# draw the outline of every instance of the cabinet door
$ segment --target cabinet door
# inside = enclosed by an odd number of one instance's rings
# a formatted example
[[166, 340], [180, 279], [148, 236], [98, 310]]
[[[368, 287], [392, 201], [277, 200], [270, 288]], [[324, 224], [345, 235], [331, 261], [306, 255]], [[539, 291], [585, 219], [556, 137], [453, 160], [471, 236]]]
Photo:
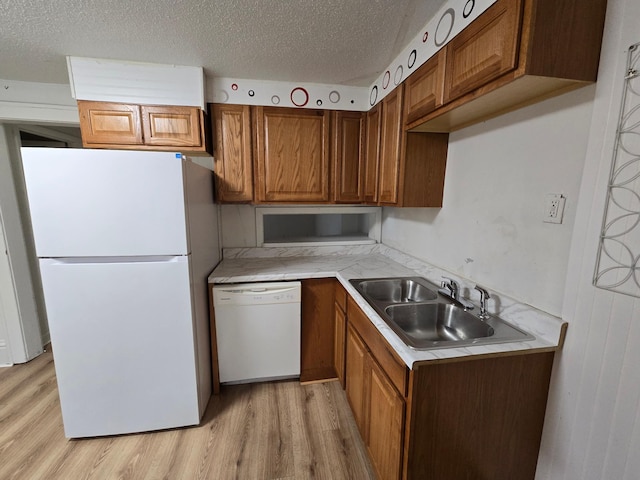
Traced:
[[335, 330], [333, 322], [334, 316], [335, 292], [335, 279], [330, 278], [322, 279], [308, 279], [302, 281], [301, 312], [301, 365], [300, 382], [308, 382], [335, 379], [336, 375], [334, 367], [334, 334]]
[[334, 318], [335, 322], [334, 345], [334, 367], [339, 380], [343, 388], [345, 387], [345, 359], [346, 325], [346, 315], [336, 300], [335, 307], [335, 313]]
[[402, 164], [401, 166], [402, 103], [402, 99], [403, 85], [401, 84], [383, 100], [381, 135], [380, 147], [379, 188], [379, 203], [394, 205], [398, 203], [398, 181]]
[[201, 121], [203, 115], [202, 110], [197, 107], [167, 106], [143, 106], [141, 108], [144, 139], [145, 145], [171, 146], [182, 146], [199, 147], [204, 144]]
[[446, 71], [444, 102], [448, 102], [487, 83], [517, 67], [519, 39], [522, 5], [521, 0], [499, 0], [451, 41], [446, 48]]
[[421, 66], [420, 68], [407, 79], [405, 83], [404, 101], [405, 109], [405, 124], [412, 122], [431, 112], [443, 104], [445, 62], [444, 61], [446, 49], [441, 49], [438, 53]]
[[404, 400], [393, 386], [381, 369], [373, 359], [369, 359], [367, 369], [369, 392], [369, 404], [366, 410], [368, 417], [367, 422], [368, 428], [366, 444], [368, 448], [371, 459], [380, 479], [399, 479], [402, 465], [403, 428], [404, 420]]
[[333, 179], [333, 201], [340, 203], [359, 203], [363, 201], [363, 189], [362, 172], [364, 168], [364, 154], [363, 150], [364, 128], [364, 114], [360, 112], [348, 112], [338, 111], [333, 113], [333, 169], [332, 173]]
[[365, 173], [364, 188], [364, 202], [371, 204], [377, 204], [378, 200], [378, 181], [379, 175], [380, 141], [382, 113], [382, 104], [381, 102], [367, 112], [366, 119], [365, 165], [364, 169]]
[[255, 180], [256, 200], [260, 202], [329, 202], [329, 111], [295, 109], [259, 106], [255, 108], [256, 136], [256, 175]]
[[216, 180], [216, 191], [218, 198], [221, 202], [248, 202], [253, 200], [253, 178], [251, 140], [250, 107], [246, 105], [229, 105], [215, 104], [213, 108], [213, 112], [215, 128], [216, 148], [214, 156]]
[[367, 439], [367, 426], [366, 424], [365, 399], [367, 395], [366, 388], [367, 377], [366, 372], [367, 364], [369, 356], [365, 345], [351, 325], [347, 324], [346, 349], [346, 364], [345, 377], [346, 385], [346, 395], [359, 430], [363, 439]]
[[81, 132], [84, 146], [88, 146], [101, 144], [142, 145], [143, 141], [140, 111], [140, 107], [136, 105], [120, 104], [104, 102], [78, 101]]

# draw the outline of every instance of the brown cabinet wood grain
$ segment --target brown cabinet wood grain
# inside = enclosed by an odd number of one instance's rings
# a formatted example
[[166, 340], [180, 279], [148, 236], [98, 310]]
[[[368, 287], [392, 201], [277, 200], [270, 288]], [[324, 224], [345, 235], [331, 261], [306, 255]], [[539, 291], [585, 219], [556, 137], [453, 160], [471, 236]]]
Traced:
[[[586, 9], [579, 0], [498, 0], [454, 38], [442, 50], [446, 58], [443, 105], [417, 118], [407, 118], [408, 128], [413, 131], [432, 132], [450, 132], [545, 99], [564, 93], [596, 81], [607, 0], [593, 0]], [[416, 99], [411, 103], [421, 103]]]
[[346, 339], [346, 299], [347, 295], [346, 291], [336, 279], [335, 284], [335, 302], [334, 307], [335, 311], [334, 322], [335, 329], [334, 338], [334, 366], [336, 374], [343, 388], [345, 388], [345, 361]]
[[335, 278], [323, 278], [321, 279], [306, 279], [302, 281], [301, 302], [301, 365], [300, 382], [311, 382], [327, 380], [337, 378], [334, 366], [334, 348], [335, 282]]
[[89, 147], [95, 145], [143, 145], [141, 113], [139, 105], [119, 104], [103, 102], [78, 101], [81, 132], [84, 145]]
[[364, 201], [368, 204], [377, 204], [378, 200], [379, 158], [380, 160], [380, 142], [382, 115], [382, 103], [379, 103], [367, 112], [365, 125], [366, 135], [364, 179]]
[[449, 102], [470, 91], [475, 89], [516, 68], [521, 24], [522, 2], [518, 0], [503, 1], [496, 3], [486, 11], [459, 34], [449, 42], [446, 48], [446, 59], [444, 97], [444, 102]]
[[401, 84], [382, 100], [382, 113], [380, 143], [379, 178], [379, 186], [378, 199], [379, 203], [394, 205], [398, 203], [398, 183], [400, 172], [400, 160], [402, 153], [401, 144], [402, 122], [403, 85]]
[[445, 68], [445, 57], [446, 49], [442, 49], [425, 63], [405, 81], [404, 107], [405, 111], [405, 123], [409, 123], [429, 113], [442, 105], [443, 101], [445, 80], [444, 76]]
[[142, 105], [141, 110], [144, 140], [146, 145], [199, 147], [204, 143], [203, 130], [201, 123], [202, 111], [196, 107], [166, 106], [150, 106]]
[[367, 317], [350, 298], [348, 304], [346, 375], [346, 393], [359, 429], [379, 478], [384, 480], [399, 479], [402, 467], [403, 438], [405, 409], [404, 394], [399, 393], [396, 385], [389, 377], [390, 367], [392, 372], [395, 367], [389, 364], [389, 353], [376, 337], [375, 326], [363, 324], [361, 320]]
[[310, 110], [257, 106], [255, 110], [255, 130], [254, 135], [256, 140], [255, 157], [255, 201], [265, 203], [293, 202], [300, 203], [314, 203], [329, 202], [329, 137], [330, 111]]
[[251, 129], [251, 114], [249, 105], [237, 105], [215, 104], [212, 107], [214, 121], [215, 135], [214, 169], [216, 177], [216, 192], [219, 202], [249, 202], [253, 201], [253, 163]]
[[417, 362], [410, 371], [391, 349], [388, 343], [350, 296], [347, 303], [346, 393], [359, 429], [379, 478], [383, 480], [402, 478], [408, 480], [436, 479], [465, 480], [472, 478], [493, 478], [521, 480], [533, 480], [538, 456], [554, 352], [529, 352], [498, 356], [488, 355], [459, 359]]
[[363, 439], [367, 439], [367, 418], [365, 408], [365, 399], [367, 392], [367, 388], [366, 381], [368, 381], [366, 368], [367, 368], [369, 355], [366, 346], [350, 323], [347, 323], [346, 346], [346, 395], [360, 433]]
[[78, 105], [83, 145], [88, 148], [101, 148], [170, 151], [178, 151], [196, 154], [209, 153], [210, 147], [206, 133], [204, 112], [196, 107], [139, 105], [86, 101], [79, 100]]
[[448, 134], [415, 132], [406, 132], [403, 127], [403, 89], [401, 84], [379, 104], [381, 108], [381, 117], [378, 204], [402, 207], [442, 207], [446, 163], [448, 148]]
[[365, 124], [365, 113], [359, 112], [335, 111], [332, 116], [333, 139], [333, 166], [331, 174], [332, 178], [332, 198], [335, 203], [361, 203], [363, 199], [363, 191], [364, 185], [362, 172], [364, 171], [364, 146]]
[[405, 406], [403, 398], [396, 390], [386, 376], [384, 372], [370, 355], [367, 371], [369, 377], [367, 383], [369, 388], [367, 397], [369, 402], [366, 410], [368, 417], [366, 422], [368, 426], [366, 443], [372, 463], [377, 472], [380, 479], [399, 479], [402, 469], [402, 454]]

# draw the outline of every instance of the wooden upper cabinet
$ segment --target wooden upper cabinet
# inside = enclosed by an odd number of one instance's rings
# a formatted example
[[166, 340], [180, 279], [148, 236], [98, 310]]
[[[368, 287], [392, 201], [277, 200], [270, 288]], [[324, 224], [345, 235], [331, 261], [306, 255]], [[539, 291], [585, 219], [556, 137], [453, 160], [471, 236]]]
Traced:
[[405, 115], [405, 123], [411, 122], [427, 114], [439, 107], [443, 104], [445, 61], [445, 57], [446, 49], [442, 49], [425, 63], [405, 81], [404, 105]]
[[379, 195], [378, 200], [380, 204], [388, 204], [395, 205], [398, 201], [398, 182], [400, 165], [401, 151], [402, 115], [403, 94], [403, 85], [401, 84], [385, 97], [382, 103], [382, 113], [380, 147], [379, 174]]
[[204, 141], [201, 125], [203, 121], [203, 111], [197, 107], [167, 106], [150, 106], [142, 105], [141, 110], [144, 140], [146, 145], [177, 146], [188, 146], [197, 147], [203, 145]]
[[364, 179], [364, 201], [369, 204], [377, 204], [378, 200], [378, 187], [379, 169], [380, 147], [381, 122], [382, 120], [382, 103], [379, 103], [367, 112], [365, 126], [366, 133], [365, 156]]
[[143, 145], [142, 127], [140, 107], [136, 105], [109, 103], [105, 102], [78, 101], [79, 114], [82, 139], [85, 146], [98, 145], [102, 144], [107, 145], [119, 144], [126, 145]]
[[138, 105], [87, 101], [79, 100], [78, 104], [83, 145], [89, 148], [104, 148], [165, 151], [181, 151], [197, 154], [210, 153], [210, 145], [205, 130], [205, 121], [204, 112], [198, 107]]
[[446, 47], [446, 57], [444, 101], [448, 102], [491, 81], [496, 78], [516, 68], [517, 64], [521, 22], [522, 4], [521, 0], [503, 0], [497, 2], [453, 39]]
[[332, 200], [337, 203], [361, 203], [363, 199], [364, 183], [363, 179], [364, 163], [365, 114], [358, 112], [335, 111], [332, 118], [333, 132]]
[[329, 115], [330, 111], [257, 106], [255, 110], [255, 137], [256, 143], [255, 154], [255, 198], [257, 202], [294, 202], [307, 203], [329, 202]]
[[[606, 9], [607, 0], [591, 0], [587, 9], [584, 4], [575, 0], [498, 0], [452, 39], [441, 51], [445, 57], [443, 103], [440, 107], [407, 118], [407, 128], [412, 131], [429, 132], [450, 132], [571, 90], [596, 81]], [[432, 93], [426, 88], [423, 102], [431, 104]], [[420, 72], [419, 68], [405, 83], [420, 82], [411, 78]], [[422, 102], [417, 98], [407, 102], [418, 105]]]
[[215, 149], [214, 156], [214, 167], [216, 178], [216, 192], [218, 199], [222, 202], [249, 202], [253, 200], [253, 177], [252, 156], [251, 123], [250, 107], [246, 105], [236, 105], [216, 104], [212, 106], [214, 122]]

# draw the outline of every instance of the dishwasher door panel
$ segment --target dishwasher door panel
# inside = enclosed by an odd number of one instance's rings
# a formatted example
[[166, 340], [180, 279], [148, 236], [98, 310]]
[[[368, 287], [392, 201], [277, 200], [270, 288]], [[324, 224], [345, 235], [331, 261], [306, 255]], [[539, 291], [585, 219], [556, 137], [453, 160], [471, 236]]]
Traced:
[[299, 299], [297, 302], [279, 303], [226, 304], [214, 303], [219, 373], [220, 383], [245, 383], [278, 379], [300, 377], [300, 306]]

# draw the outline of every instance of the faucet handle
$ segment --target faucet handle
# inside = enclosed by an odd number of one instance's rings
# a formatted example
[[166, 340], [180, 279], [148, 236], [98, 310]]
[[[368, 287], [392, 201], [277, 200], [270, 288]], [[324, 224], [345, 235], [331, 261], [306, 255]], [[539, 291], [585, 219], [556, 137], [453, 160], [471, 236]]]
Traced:
[[481, 319], [485, 319], [489, 317], [486, 306], [487, 300], [491, 298], [489, 292], [484, 288], [478, 285], [477, 284], [474, 288], [479, 291], [480, 295], [480, 312], [479, 316]]
[[481, 301], [483, 300], [490, 299], [491, 297], [488, 291], [484, 288], [478, 285], [475, 285], [474, 289], [480, 291]]
[[445, 276], [440, 277], [447, 281], [443, 281], [441, 284], [442, 287], [446, 287], [449, 285], [451, 287], [455, 289], [458, 289], [459, 287], [458, 283], [453, 279], [449, 277]]

